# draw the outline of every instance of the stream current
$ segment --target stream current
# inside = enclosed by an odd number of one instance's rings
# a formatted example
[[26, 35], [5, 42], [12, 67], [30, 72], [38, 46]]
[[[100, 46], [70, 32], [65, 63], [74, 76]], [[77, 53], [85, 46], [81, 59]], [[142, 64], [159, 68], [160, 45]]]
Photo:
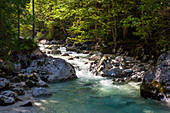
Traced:
[[[139, 83], [131, 82], [127, 84], [117, 85], [119, 84], [114, 84], [112, 83], [112, 79], [100, 77], [101, 76], [95, 76], [90, 72], [88, 70], [90, 65], [90, 61], [88, 59], [88, 54], [79, 54], [74, 52], [70, 52], [66, 51], [64, 47], [61, 47], [60, 49], [62, 53], [69, 53], [71, 57], [77, 56], [81, 57], [78, 59], [74, 58], [74, 60], [67, 60], [68, 56], [53, 55], [53, 57], [58, 58], [58, 57], [64, 59], [75, 67], [76, 71], [76, 75], [78, 76], [78, 79], [59, 83], [49, 84], [49, 86], [48, 90], [49, 90], [54, 94], [50, 97], [43, 97], [36, 100], [35, 105], [38, 106], [36, 110], [37, 113], [170, 113], [170, 107], [164, 103], [153, 100], [147, 99], [140, 97], [140, 92], [139, 88], [140, 88]], [[86, 64], [84, 63], [89, 62]]]

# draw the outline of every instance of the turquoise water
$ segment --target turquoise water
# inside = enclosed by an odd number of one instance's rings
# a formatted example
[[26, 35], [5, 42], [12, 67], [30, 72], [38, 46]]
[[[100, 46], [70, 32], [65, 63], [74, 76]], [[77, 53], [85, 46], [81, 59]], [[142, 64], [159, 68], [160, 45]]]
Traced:
[[[39, 112], [42, 113], [95, 113], [168, 113], [170, 112], [170, 108], [169, 108], [164, 104], [163, 103], [152, 100], [146, 100], [140, 97], [139, 92], [139, 90], [135, 88], [130, 84], [118, 86], [117, 85], [109, 86], [104, 86], [107, 88], [105, 88], [99, 84], [94, 84], [94, 81], [89, 80], [89, 81], [84, 82], [78, 79], [78, 80], [71, 81], [60, 83], [55, 84], [51, 84], [49, 90], [53, 92], [53, 96], [49, 97], [44, 97], [37, 101], [37, 105], [39, 103], [40, 107]], [[95, 82], [99, 82], [97, 79]]]
[[[90, 64], [83, 64], [86, 62], [90, 62], [85, 57], [81, 57], [83, 58], [72, 60], [74, 61], [67, 61], [71, 63], [76, 67], [76, 71], [78, 78], [78, 79], [72, 81], [68, 81], [60, 83], [50, 84], [48, 90], [49, 90], [54, 94], [50, 97], [45, 97], [36, 99], [35, 105], [38, 106], [37, 113], [170, 113], [170, 107], [164, 103], [163, 102], [159, 102], [154, 100], [144, 99], [140, 97], [139, 86], [140, 83], [133, 83], [133, 82], [126, 84], [122, 85], [114, 84], [112, 83], [112, 79], [103, 78], [101, 77], [95, 76], [91, 73], [88, 71], [89, 65]], [[71, 55], [76, 56], [86, 56], [88, 55], [72, 53], [74, 54]], [[61, 57], [64, 59], [67, 59], [67, 57]], [[52, 56], [55, 57], [60, 57], [62, 56]]]

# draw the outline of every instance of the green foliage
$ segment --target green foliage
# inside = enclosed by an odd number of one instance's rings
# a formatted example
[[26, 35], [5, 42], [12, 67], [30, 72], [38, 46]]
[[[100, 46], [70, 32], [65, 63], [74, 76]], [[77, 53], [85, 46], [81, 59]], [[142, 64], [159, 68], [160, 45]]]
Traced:
[[19, 46], [18, 51], [25, 51], [34, 50], [32, 49], [37, 48], [37, 43], [38, 42], [34, 41], [34, 39], [23, 39], [19, 41]]
[[[148, 51], [156, 51], [153, 49], [157, 49], [161, 51], [160, 53], [164, 52], [170, 49], [168, 41], [170, 36], [169, 35], [169, 0], [104, 0], [41, 0], [35, 0], [35, 32], [36, 36], [39, 40], [44, 39], [52, 39], [65, 40], [67, 37], [76, 43], [83, 43], [87, 42], [92, 41], [98, 44], [102, 47], [104, 41], [106, 46], [111, 46], [112, 50], [114, 49], [118, 49], [117, 44], [123, 42], [128, 42], [128, 43], [132, 41], [136, 42], [136, 48], [138, 45], [143, 49], [145, 53], [148, 48], [152, 48]], [[32, 17], [32, 1], [28, 0], [1, 0], [0, 3], [0, 43], [1, 50], [0, 55], [9, 54], [16, 50], [17, 45], [17, 30], [18, 14], [20, 14], [21, 36], [25, 38], [28, 37], [32, 37]], [[33, 45], [27, 45], [21, 44], [19, 46], [20, 50], [29, 50]], [[71, 37], [72, 35], [76, 35], [76, 37]], [[147, 52], [150, 54], [153, 52]]]

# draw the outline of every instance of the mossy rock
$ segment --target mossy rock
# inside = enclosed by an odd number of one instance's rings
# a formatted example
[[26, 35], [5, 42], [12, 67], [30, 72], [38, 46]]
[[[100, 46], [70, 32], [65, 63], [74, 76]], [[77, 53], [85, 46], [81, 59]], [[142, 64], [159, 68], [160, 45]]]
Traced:
[[147, 82], [143, 81], [140, 87], [140, 93], [142, 97], [146, 98], [150, 98], [158, 100], [160, 100], [164, 98], [164, 94], [167, 98], [169, 98], [168, 93], [170, 93], [170, 89], [166, 88], [169, 86], [166, 82], [160, 83], [162, 82], [158, 82], [154, 80], [153, 80], [149, 83], [145, 83]]

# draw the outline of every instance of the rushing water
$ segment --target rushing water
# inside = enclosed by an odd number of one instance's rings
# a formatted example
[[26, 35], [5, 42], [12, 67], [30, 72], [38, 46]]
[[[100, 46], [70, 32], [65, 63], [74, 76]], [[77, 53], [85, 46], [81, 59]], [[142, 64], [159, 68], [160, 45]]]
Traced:
[[[121, 85], [115, 84], [112, 83], [112, 79], [106, 78], [104, 78], [97, 76], [92, 75], [88, 70], [90, 63], [86, 64], [84, 63], [86, 62], [90, 62], [87, 58], [87, 54], [78, 54], [73, 52], [69, 52], [71, 57], [72, 56], [80, 56], [80, 59], [68, 60], [66, 59], [69, 57], [61, 57], [75, 66], [78, 79], [70, 81], [62, 82], [60, 83], [50, 84], [48, 90], [52, 91], [53, 95], [50, 97], [45, 97], [38, 99], [35, 103], [38, 107], [37, 112], [40, 113], [170, 113], [170, 108], [166, 105], [163, 103], [157, 101], [151, 100], [147, 100], [140, 97], [139, 90], [139, 83], [133, 83], [133, 82], [126, 84]], [[64, 47], [59, 49], [63, 52], [62, 53], [66, 52]], [[55, 57], [60, 57], [62, 56], [52, 56]]]

